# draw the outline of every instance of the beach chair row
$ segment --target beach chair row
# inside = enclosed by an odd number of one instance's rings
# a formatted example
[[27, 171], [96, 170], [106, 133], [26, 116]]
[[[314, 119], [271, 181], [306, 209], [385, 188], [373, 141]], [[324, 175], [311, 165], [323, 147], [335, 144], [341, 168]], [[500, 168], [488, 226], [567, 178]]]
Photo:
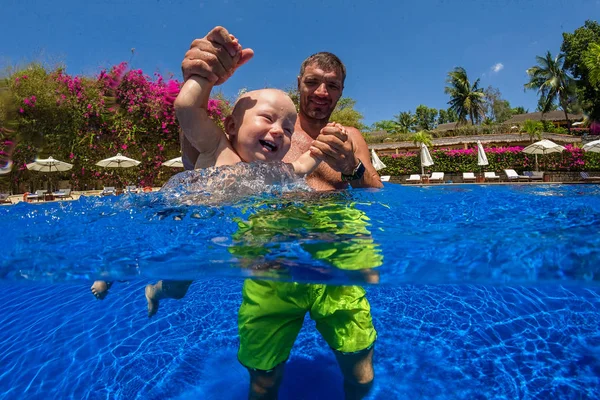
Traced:
[[[522, 175], [517, 173], [514, 169], [505, 169], [504, 173], [508, 182], [513, 181], [529, 182], [534, 181], [544, 181], [544, 171], [524, 171]], [[425, 175], [413, 174], [405, 180], [408, 183], [443, 183], [444, 179], [444, 172], [434, 172], [430, 175], [426, 174]], [[499, 182], [502, 178], [494, 172], [484, 172], [482, 182]], [[463, 183], [473, 183], [477, 181], [477, 178], [473, 172], [464, 172], [462, 177]], [[591, 176], [586, 172], [581, 172], [580, 174], [582, 181], [596, 182], [600, 182], [600, 176]]]

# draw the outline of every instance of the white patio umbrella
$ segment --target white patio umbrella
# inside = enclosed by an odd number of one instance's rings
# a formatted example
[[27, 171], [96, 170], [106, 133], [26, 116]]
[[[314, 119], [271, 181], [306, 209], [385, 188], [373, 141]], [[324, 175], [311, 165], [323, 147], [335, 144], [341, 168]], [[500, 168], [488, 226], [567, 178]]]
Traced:
[[534, 143], [524, 148], [522, 151], [528, 154], [534, 154], [535, 158], [536, 172], [538, 169], [538, 162], [537, 155], [540, 154], [542, 155], [554, 153], [559, 153], [565, 150], [565, 147], [564, 147], [546, 139], [539, 141]]
[[421, 149], [420, 153], [422, 176], [424, 173], [424, 167], [433, 165], [434, 163], [426, 145], [423, 143], [421, 143]]
[[373, 166], [377, 171], [382, 169], [386, 168], [386, 166], [379, 158], [376, 153], [374, 149], [373, 148], [371, 152], [372, 164]]
[[107, 168], [127, 168], [137, 166], [142, 162], [123, 156], [119, 152], [116, 156], [105, 159], [100, 161], [95, 164], [99, 166]]
[[[54, 159], [50, 157], [46, 159], [37, 159], [33, 162], [26, 165], [28, 170], [43, 172], [57, 172], [66, 171], [72, 169], [74, 165]], [[51, 189], [50, 187], [47, 189]]]
[[98, 166], [110, 168], [126, 168], [136, 166], [140, 164], [141, 162], [121, 155], [119, 152], [116, 156], [105, 159], [98, 162], [95, 164]]
[[577, 126], [585, 124], [584, 123], [584, 121], [577, 121], [579, 122], [575, 122], [571, 125], [573, 126]]
[[482, 143], [478, 140], [477, 142], [477, 146], [478, 152], [477, 151], [478, 165], [480, 166], [484, 166], [489, 165], [488, 159], [483, 147]]
[[44, 172], [53, 172], [66, 171], [71, 169], [74, 165], [54, 159], [50, 157], [46, 159], [37, 159], [33, 162], [26, 165], [27, 169], [35, 171]]
[[178, 157], [166, 161], [161, 165], [163, 166], [175, 168], [183, 168], [184, 166], [182, 161], [182, 157]]
[[597, 140], [587, 143], [583, 146], [583, 150], [585, 151], [594, 152], [600, 152], [600, 140]]

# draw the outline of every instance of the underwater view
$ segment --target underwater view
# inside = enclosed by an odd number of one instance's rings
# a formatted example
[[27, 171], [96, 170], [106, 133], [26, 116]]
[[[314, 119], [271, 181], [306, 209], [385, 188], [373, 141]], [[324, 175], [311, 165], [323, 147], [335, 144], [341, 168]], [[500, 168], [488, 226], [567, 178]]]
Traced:
[[[598, 289], [600, 198], [596, 185], [480, 186], [408, 187], [388, 183], [381, 191], [357, 190], [286, 202], [268, 195], [223, 206], [171, 206], [160, 193], [43, 204], [24, 204], [2, 208], [2, 230], [12, 241], [5, 240], [1, 262], [3, 307], [0, 340], [3, 398], [67, 397], [72, 398], [245, 398], [249, 377], [235, 357], [239, 343], [237, 314], [242, 298], [243, 278], [253, 276], [277, 280], [366, 285], [377, 335], [374, 365], [376, 378], [369, 398], [595, 398], [600, 391], [600, 300]], [[343, 395], [342, 378], [332, 353], [308, 316], [287, 363], [280, 398], [337, 398]], [[144, 284], [162, 278], [195, 280], [184, 299], [162, 301], [158, 313], [148, 320]], [[116, 282], [102, 302], [95, 299], [89, 288], [92, 280], [107, 277]]]

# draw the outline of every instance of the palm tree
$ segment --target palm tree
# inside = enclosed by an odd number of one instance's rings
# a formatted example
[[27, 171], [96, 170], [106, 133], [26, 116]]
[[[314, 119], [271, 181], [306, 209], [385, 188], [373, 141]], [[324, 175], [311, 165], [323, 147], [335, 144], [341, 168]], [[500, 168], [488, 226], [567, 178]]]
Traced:
[[393, 117], [397, 119], [394, 121], [398, 127], [398, 131], [401, 133], [407, 133], [411, 132], [415, 125], [416, 121], [414, 115], [410, 111], [406, 112], [400, 112], [400, 114]]
[[541, 122], [537, 121], [530, 120], [526, 120], [523, 124], [522, 129], [524, 131], [528, 134], [532, 143], [533, 143], [534, 139], [541, 140], [542, 138], [543, 125]]
[[600, 43], [591, 43], [588, 50], [584, 56], [584, 63], [586, 67], [589, 71], [589, 80], [591, 84], [596, 86], [600, 86]]
[[485, 107], [484, 92], [479, 86], [479, 78], [473, 84], [469, 81], [465, 68], [458, 67], [449, 73], [446, 81], [449, 85], [445, 89], [445, 93], [450, 95], [451, 99], [448, 103], [450, 107], [458, 116], [458, 123], [466, 123], [469, 116], [472, 124], [479, 123], [485, 114]]
[[567, 112], [568, 108], [569, 98], [573, 92], [573, 80], [566, 72], [563, 67], [564, 54], [560, 54], [554, 58], [548, 50], [545, 57], [536, 56], [536, 60], [538, 64], [530, 68], [526, 71], [529, 76], [529, 82], [524, 85], [525, 89], [537, 90], [540, 95], [540, 105], [543, 113], [549, 111], [557, 100], [565, 115], [569, 132], [571, 127]]

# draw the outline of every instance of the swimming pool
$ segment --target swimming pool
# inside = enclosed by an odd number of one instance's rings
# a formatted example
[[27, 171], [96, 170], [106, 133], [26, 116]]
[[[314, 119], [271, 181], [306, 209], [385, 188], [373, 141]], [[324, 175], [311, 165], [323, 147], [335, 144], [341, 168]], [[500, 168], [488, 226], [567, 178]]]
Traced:
[[[249, 378], [237, 361], [237, 309], [241, 300], [241, 278], [257, 272], [240, 263], [241, 256], [270, 261], [289, 260], [283, 269], [267, 272], [275, 279], [346, 283], [361, 279], [343, 268], [343, 262], [324, 255], [315, 261], [309, 245], [318, 245], [320, 251], [341, 242], [371, 249], [362, 268], [376, 267], [382, 284], [367, 288], [378, 335], [375, 365], [376, 383], [371, 398], [469, 398], [597, 398], [600, 390], [600, 300], [598, 290], [600, 191], [595, 185], [546, 186], [542, 185], [500, 186], [453, 185], [421, 188], [389, 184], [381, 191], [364, 190], [277, 205], [265, 199], [225, 207], [166, 210], [145, 200], [93, 199], [77, 202], [1, 207], [0, 221], [5, 245], [1, 261], [0, 301], [4, 308], [0, 316], [0, 387], [4, 398], [244, 398]], [[338, 398], [341, 394], [341, 378], [332, 355], [309, 319], [298, 338], [286, 371], [281, 398]], [[158, 315], [149, 321], [142, 287], [150, 279], [181, 276], [197, 279], [184, 300], [164, 302]], [[129, 281], [115, 285], [105, 301], [96, 301], [89, 292], [89, 280], [101, 273]], [[260, 234], [284, 227], [288, 230], [270, 247]], [[176, 269], [160, 268], [177, 254]], [[59, 235], [65, 232], [73, 236], [68, 241]], [[315, 221], [328, 222], [315, 228]]]

